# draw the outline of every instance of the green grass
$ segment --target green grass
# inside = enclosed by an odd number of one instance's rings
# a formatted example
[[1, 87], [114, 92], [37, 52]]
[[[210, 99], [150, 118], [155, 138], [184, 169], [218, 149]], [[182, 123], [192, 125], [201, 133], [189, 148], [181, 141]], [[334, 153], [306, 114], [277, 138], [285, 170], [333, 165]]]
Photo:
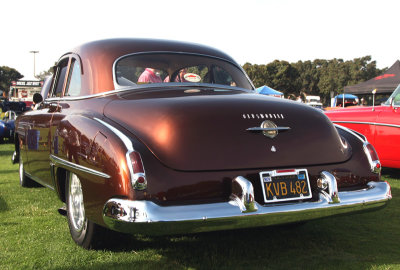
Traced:
[[54, 192], [45, 188], [20, 188], [18, 178], [17, 165], [12, 165], [10, 159], [13, 149], [12, 144], [0, 145], [0, 269], [400, 269], [400, 170], [384, 170], [383, 176], [391, 185], [394, 198], [386, 208], [375, 212], [332, 218], [309, 222], [301, 226], [292, 226], [272, 227], [244, 230], [207, 233], [182, 236], [162, 237], [126, 236], [108, 250], [88, 251], [76, 246], [70, 237], [66, 219], [58, 214], [57, 210], [61, 205]]

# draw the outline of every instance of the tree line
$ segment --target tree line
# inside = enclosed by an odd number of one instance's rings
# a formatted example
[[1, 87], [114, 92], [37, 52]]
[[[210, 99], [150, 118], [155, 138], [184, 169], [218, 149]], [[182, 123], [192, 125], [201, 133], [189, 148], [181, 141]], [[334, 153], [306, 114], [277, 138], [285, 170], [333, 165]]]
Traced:
[[352, 85], [374, 78], [387, 70], [387, 68], [379, 69], [376, 66], [376, 61], [372, 61], [370, 56], [366, 56], [348, 61], [341, 59], [323, 60], [325, 59], [316, 59], [312, 61], [299, 61], [295, 63], [290, 63], [286, 61], [276, 60], [270, 63], [263, 65], [244, 63], [243, 68], [253, 82], [256, 88], [265, 85], [284, 93], [285, 97], [294, 99], [299, 96], [303, 98], [307, 95], [317, 95], [321, 97], [323, 103], [328, 104], [331, 96], [331, 91], [335, 95], [343, 93], [344, 86]]
[[[376, 61], [372, 61], [370, 55], [348, 61], [341, 59], [323, 60], [325, 59], [316, 59], [312, 61], [299, 61], [295, 63], [290, 63], [286, 61], [276, 60], [270, 63], [258, 65], [259, 64], [244, 63], [243, 68], [256, 87], [260, 87], [266, 85], [284, 93], [285, 97], [293, 98], [294, 99], [299, 96], [312, 95], [319, 95], [326, 105], [332, 94], [335, 95], [342, 93], [344, 86], [356, 84], [370, 79], [379, 75], [387, 70], [387, 68], [379, 69], [376, 66]], [[11, 81], [23, 78], [23, 75], [13, 68], [5, 66], [0, 66], [0, 89], [8, 93]], [[51, 74], [52, 69], [40, 73], [37, 78], [42, 80], [46, 76]]]
[[8, 93], [12, 81], [15, 81], [20, 79], [23, 78], [23, 75], [19, 73], [16, 69], [8, 67], [9, 66], [0, 66], [0, 90], [4, 92], [2, 93]]

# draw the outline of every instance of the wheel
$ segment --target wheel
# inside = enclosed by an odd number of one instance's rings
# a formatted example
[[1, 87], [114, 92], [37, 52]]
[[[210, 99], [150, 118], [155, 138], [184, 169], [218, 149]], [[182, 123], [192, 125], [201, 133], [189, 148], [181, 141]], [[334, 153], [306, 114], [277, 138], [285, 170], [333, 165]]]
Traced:
[[81, 182], [79, 178], [76, 174], [70, 172], [67, 173], [66, 190], [66, 198], [67, 218], [70, 232], [71, 236], [75, 243], [82, 247], [86, 249], [96, 249], [101, 245], [102, 241], [106, 234], [103, 232], [107, 230], [92, 222], [86, 218], [85, 211], [82, 188]]
[[23, 162], [21, 158], [19, 158], [19, 175], [20, 185], [23, 187], [32, 187], [37, 186], [36, 182], [35, 182], [31, 179], [25, 174]]

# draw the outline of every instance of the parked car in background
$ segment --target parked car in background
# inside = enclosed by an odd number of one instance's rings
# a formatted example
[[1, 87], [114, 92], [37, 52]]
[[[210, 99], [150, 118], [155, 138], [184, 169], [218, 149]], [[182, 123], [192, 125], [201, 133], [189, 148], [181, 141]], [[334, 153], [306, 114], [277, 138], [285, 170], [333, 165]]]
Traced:
[[319, 96], [314, 96], [308, 95], [310, 96], [306, 96], [305, 103], [306, 105], [319, 109], [323, 110], [323, 104], [322, 104]]
[[20, 114], [24, 112], [30, 108], [27, 108], [25, 103], [23, 102], [14, 101], [10, 101], [6, 99], [7, 100], [2, 100], [4, 101], [0, 103], [0, 108], [2, 112], [10, 111], [14, 111], [15, 113]]
[[379, 156], [382, 166], [396, 168], [400, 168], [400, 157], [398, 153], [400, 152], [400, 100], [400, 84], [395, 90], [387, 101], [383, 105], [374, 107], [364, 106], [343, 109], [326, 112], [326, 114], [333, 122], [354, 130], [365, 135], [368, 140], [375, 148]]
[[348, 107], [360, 105], [360, 102], [358, 97], [354, 95], [350, 94], [340, 94], [331, 99], [331, 107], [327, 107], [326, 110], [336, 109], [346, 107]]
[[14, 131], [15, 127], [14, 126], [14, 122], [16, 118], [16, 113], [13, 111], [6, 111], [2, 119], [0, 121], [0, 143], [3, 143], [5, 138], [10, 139], [8, 140], [13, 141], [14, 137]]
[[19, 162], [20, 184], [28, 187], [35, 181], [54, 190], [66, 205], [66, 213], [71, 235], [76, 243], [85, 248], [94, 247], [105, 235], [99, 232], [105, 229], [128, 233], [151, 234], [156, 235], [247, 228], [304, 221], [328, 216], [382, 208], [391, 197], [390, 185], [380, 180], [380, 163], [374, 150], [365, 137], [346, 128], [334, 125], [323, 113], [303, 104], [257, 94], [252, 83], [239, 64], [226, 54], [212, 48], [196, 44], [146, 39], [112, 39], [88, 43], [71, 50], [59, 59], [49, 91], [38, 109], [21, 115], [16, 122], [16, 137], [14, 161]]

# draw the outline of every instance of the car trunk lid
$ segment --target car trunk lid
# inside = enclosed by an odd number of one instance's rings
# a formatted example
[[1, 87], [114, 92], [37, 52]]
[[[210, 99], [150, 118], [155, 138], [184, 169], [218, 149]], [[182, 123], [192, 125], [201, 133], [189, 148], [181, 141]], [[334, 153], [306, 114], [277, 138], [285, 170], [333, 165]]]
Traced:
[[[193, 171], [262, 168], [304, 167], [311, 165], [337, 163], [346, 161], [350, 156], [350, 151], [343, 145], [336, 130], [327, 117], [318, 110], [298, 103], [261, 95], [237, 91], [223, 91], [216, 89], [176, 89], [172, 90], [123, 93], [107, 105], [104, 110], [105, 116], [127, 129], [144, 143], [155, 156], [165, 165], [176, 170]], [[258, 128], [266, 120], [273, 122], [279, 127], [288, 127], [287, 131], [280, 131], [276, 137], [272, 138], [266, 136], [260, 131], [249, 131], [248, 128]]]

